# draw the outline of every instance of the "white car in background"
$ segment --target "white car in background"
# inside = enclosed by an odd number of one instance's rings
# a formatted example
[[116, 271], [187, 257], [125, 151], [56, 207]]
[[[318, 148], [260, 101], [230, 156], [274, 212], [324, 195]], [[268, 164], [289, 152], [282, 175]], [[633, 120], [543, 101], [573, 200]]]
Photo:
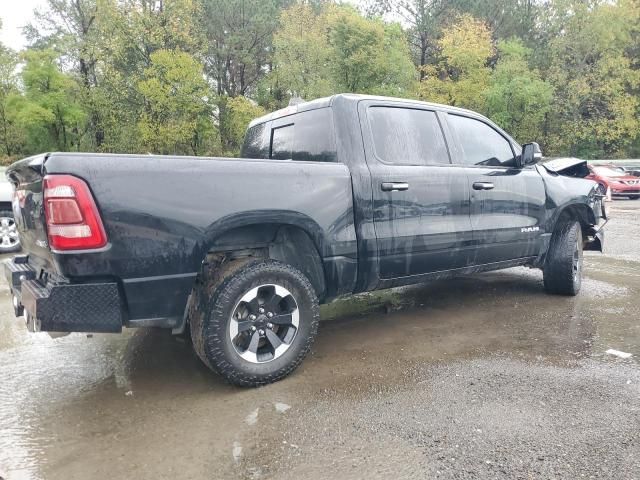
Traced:
[[6, 167], [0, 167], [0, 254], [17, 251], [20, 250], [20, 243], [12, 209], [12, 201], [14, 188], [5, 176]]

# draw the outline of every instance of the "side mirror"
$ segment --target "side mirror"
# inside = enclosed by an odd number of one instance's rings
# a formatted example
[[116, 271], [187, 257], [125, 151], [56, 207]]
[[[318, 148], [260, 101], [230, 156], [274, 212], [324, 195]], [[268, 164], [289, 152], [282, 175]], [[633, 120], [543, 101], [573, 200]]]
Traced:
[[522, 146], [522, 150], [518, 167], [522, 168], [527, 165], [536, 164], [542, 157], [542, 152], [538, 144], [534, 142], [528, 143]]

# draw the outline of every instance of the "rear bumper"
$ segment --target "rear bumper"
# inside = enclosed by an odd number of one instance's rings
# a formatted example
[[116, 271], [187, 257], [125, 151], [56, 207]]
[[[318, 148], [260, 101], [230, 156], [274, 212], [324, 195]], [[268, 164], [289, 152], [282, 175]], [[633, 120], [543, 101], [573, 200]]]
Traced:
[[36, 278], [36, 272], [28, 265], [26, 256], [18, 256], [3, 262], [5, 277], [12, 291], [15, 312], [16, 316], [24, 315], [29, 331], [68, 332], [92, 332], [119, 333], [122, 329], [123, 317], [120, 296], [117, 284], [108, 282], [74, 284], [70, 283], [45, 283]]

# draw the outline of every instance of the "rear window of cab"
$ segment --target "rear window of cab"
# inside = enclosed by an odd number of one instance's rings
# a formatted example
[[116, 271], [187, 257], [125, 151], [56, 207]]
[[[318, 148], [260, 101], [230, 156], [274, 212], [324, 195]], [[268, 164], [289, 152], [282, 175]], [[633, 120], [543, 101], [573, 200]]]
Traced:
[[333, 116], [330, 108], [321, 108], [298, 113], [282, 118], [255, 125], [247, 130], [244, 144], [241, 150], [241, 158], [290, 160], [299, 161], [335, 162], [337, 157], [333, 124]]

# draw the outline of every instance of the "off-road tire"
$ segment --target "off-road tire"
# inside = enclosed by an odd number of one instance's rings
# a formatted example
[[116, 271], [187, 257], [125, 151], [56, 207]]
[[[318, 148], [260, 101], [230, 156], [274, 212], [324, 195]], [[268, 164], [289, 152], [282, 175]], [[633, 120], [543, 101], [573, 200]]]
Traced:
[[[553, 234], [545, 260], [543, 271], [544, 286], [548, 293], [571, 296], [577, 295], [580, 289], [582, 281], [582, 249], [583, 245], [581, 227], [578, 221], [569, 220], [559, 225]], [[576, 272], [576, 254], [578, 258], [578, 264]]]
[[[245, 387], [256, 387], [280, 380], [295, 370], [309, 352], [317, 332], [319, 317], [319, 305], [315, 291], [306, 276], [292, 266], [269, 259], [246, 258], [213, 265], [205, 271], [194, 289], [189, 318], [194, 349], [198, 356], [208, 367], [222, 376], [230, 383]], [[298, 305], [299, 315], [299, 327], [289, 348], [279, 357], [265, 363], [252, 363], [242, 358], [235, 350], [228, 332], [231, 317], [238, 302], [246, 292], [255, 287], [264, 284], [276, 284], [282, 286], [292, 293]]]

